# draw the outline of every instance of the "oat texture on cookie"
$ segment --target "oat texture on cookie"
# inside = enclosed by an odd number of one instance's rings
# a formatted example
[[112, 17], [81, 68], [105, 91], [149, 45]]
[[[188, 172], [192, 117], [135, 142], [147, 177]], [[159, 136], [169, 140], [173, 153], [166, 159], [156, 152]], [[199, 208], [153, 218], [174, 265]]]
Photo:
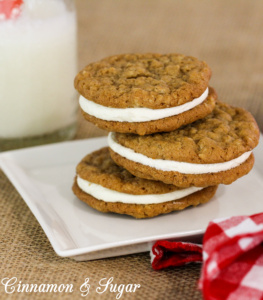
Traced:
[[130, 173], [125, 169], [117, 165], [112, 159], [110, 155], [108, 147], [104, 147], [104, 148], [86, 155], [77, 166], [76, 172], [81, 178], [100, 185], [106, 188], [118, 191], [124, 193], [132, 194], [136, 195], [153, 194], [157, 194], [168, 193], [179, 189], [173, 185], [168, 185], [162, 182], [154, 182], [149, 180], [136, 177]]
[[257, 146], [259, 139], [259, 129], [252, 115], [244, 109], [233, 107], [227, 104], [218, 101], [214, 110], [208, 115], [202, 119], [196, 121], [171, 132], [165, 133], [158, 133], [145, 136], [140, 136], [133, 134], [116, 133], [115, 137], [118, 143], [125, 147], [132, 149], [136, 152], [151, 158], [186, 162], [198, 164], [209, 164], [225, 162], [236, 158], [248, 151], [250, 151]]
[[149, 53], [147, 54], [127, 54], [111, 56], [90, 64], [86, 66], [83, 70], [79, 72], [75, 79], [75, 87], [82, 96], [89, 100], [101, 105], [116, 108], [129, 108], [144, 107], [154, 109], [166, 108], [181, 105], [190, 101], [198, 97], [206, 90], [211, 75], [211, 71], [209, 67], [205, 62], [201, 61], [196, 58], [179, 54], [157, 54]]

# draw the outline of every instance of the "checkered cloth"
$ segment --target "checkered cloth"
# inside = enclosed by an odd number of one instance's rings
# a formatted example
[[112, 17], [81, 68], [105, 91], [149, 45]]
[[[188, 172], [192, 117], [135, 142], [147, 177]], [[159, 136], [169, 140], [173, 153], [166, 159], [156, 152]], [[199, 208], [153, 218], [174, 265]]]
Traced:
[[[210, 222], [204, 236], [203, 243], [203, 263], [199, 288], [202, 289], [204, 299], [209, 300], [263, 300], [263, 213], [250, 216], [240, 216], [222, 219], [218, 219]], [[187, 243], [183, 243], [186, 250], [184, 254], [177, 255], [177, 253], [185, 250], [181, 247], [176, 250], [178, 242], [169, 242], [169, 247], [166, 251], [164, 240], [161, 249], [159, 241], [153, 246], [152, 253], [152, 265], [154, 269], [159, 269], [169, 266], [169, 262], [172, 262], [171, 266], [180, 265], [190, 261], [200, 261], [200, 259], [194, 260], [190, 250], [190, 260], [187, 259], [188, 249], [196, 249], [194, 244]], [[173, 263], [172, 252], [176, 253], [175, 258], [177, 264]], [[184, 258], [180, 261], [180, 257]]]

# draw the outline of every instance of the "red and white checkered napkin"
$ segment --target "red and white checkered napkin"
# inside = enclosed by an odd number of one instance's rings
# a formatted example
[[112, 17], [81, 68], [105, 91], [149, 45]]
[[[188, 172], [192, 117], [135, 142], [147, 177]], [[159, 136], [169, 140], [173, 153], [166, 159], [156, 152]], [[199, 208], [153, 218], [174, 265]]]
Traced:
[[203, 267], [199, 286], [202, 290], [205, 299], [216, 299], [239, 300], [248, 299], [252, 300], [263, 299], [263, 213], [250, 216], [241, 216], [217, 220], [210, 222], [204, 236], [203, 243]]
[[[263, 213], [250, 216], [241, 216], [215, 220], [210, 222], [204, 236], [203, 243], [203, 263], [199, 288], [202, 289], [204, 299], [209, 300], [263, 300]], [[152, 265], [154, 269], [160, 269], [169, 266], [181, 265], [191, 261], [200, 261], [200, 259], [195, 260], [192, 252], [190, 250], [190, 260], [187, 259], [188, 252], [188, 249], [198, 250], [193, 246], [201, 246], [188, 243], [182, 243], [184, 246], [176, 250], [177, 242], [169, 242], [169, 248], [165, 249], [165, 244], [161, 244], [162, 248], [160, 250], [160, 241], [153, 246], [152, 253]], [[175, 257], [176, 265], [174, 262], [173, 253], [176, 253]], [[181, 253], [185, 248], [187, 252]], [[180, 257], [184, 258], [180, 261]], [[180, 255], [177, 255], [178, 250]]]

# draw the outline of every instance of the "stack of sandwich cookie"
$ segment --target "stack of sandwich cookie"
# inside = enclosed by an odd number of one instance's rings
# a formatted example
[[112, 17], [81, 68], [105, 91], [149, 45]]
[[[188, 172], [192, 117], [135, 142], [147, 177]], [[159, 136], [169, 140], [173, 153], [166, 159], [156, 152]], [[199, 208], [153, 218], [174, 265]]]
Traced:
[[159, 54], [128, 54], [112, 56], [91, 64], [84, 68], [75, 78], [75, 86], [80, 94], [79, 103], [83, 114], [86, 119], [101, 128], [110, 131], [129, 133], [135, 133], [141, 135], [174, 130], [182, 126], [204, 117], [212, 111], [215, 105], [216, 95], [213, 89], [209, 88], [208, 84], [211, 76], [211, 71], [207, 64], [193, 57], [176, 54], [163, 55]]
[[79, 103], [85, 119], [110, 132], [108, 138], [109, 148], [102, 149], [88, 155], [78, 164], [73, 189], [78, 198], [99, 211], [131, 215], [136, 218], [151, 217], [207, 202], [214, 196], [218, 184], [229, 184], [251, 171], [254, 161], [252, 151], [259, 141], [259, 130], [253, 117], [245, 110], [233, 107], [218, 101], [215, 91], [208, 86], [211, 75], [211, 71], [207, 64], [192, 57], [176, 54], [161, 55], [157, 54], [128, 54], [109, 57], [89, 65], [75, 77], [75, 86], [80, 94]]
[[112, 212], [130, 215], [136, 218], [142, 218], [153, 217], [162, 214], [184, 209], [189, 206], [195, 206], [199, 204], [204, 203], [210, 200], [216, 192], [217, 186], [203, 188], [197, 187], [191, 187], [184, 189], [158, 181], [149, 180], [136, 177], [123, 168], [115, 164], [111, 157], [107, 146], [84, 157], [77, 167], [75, 181], [73, 187], [73, 191], [79, 199], [85, 202], [90, 206], [102, 212]]

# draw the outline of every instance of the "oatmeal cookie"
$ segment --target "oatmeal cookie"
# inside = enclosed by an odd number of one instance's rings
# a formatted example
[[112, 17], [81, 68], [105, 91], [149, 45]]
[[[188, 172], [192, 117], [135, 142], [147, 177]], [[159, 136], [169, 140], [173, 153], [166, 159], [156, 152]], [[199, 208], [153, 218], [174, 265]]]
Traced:
[[73, 191], [78, 198], [97, 210], [104, 212], [114, 212], [120, 214], [125, 214], [130, 215], [136, 218], [147, 218], [174, 211], [183, 209], [189, 206], [194, 206], [209, 201], [216, 192], [217, 186], [205, 188], [198, 188], [194, 187], [187, 189], [179, 188], [173, 185], [169, 185], [162, 182], [148, 180], [136, 177], [121, 167], [115, 164], [111, 158], [109, 153], [109, 149], [105, 147], [84, 157], [77, 166], [76, 171], [76, 175], [73, 186]]
[[212, 111], [215, 105], [216, 95], [213, 89], [209, 90], [208, 85], [211, 75], [211, 71], [207, 64], [193, 57], [177, 54], [127, 54], [112, 56], [86, 66], [75, 78], [75, 87], [80, 94], [79, 102], [83, 114], [86, 119], [101, 128], [106, 130], [127, 133], [135, 133], [142, 135], [164, 131], [171, 131], [204, 117]]
[[254, 158], [251, 151], [257, 146], [259, 139], [259, 129], [252, 115], [242, 108], [236, 108], [221, 102], [217, 102], [215, 109], [208, 116], [169, 133], [158, 133], [146, 136], [139, 136], [132, 134], [115, 133], [109, 135], [109, 140], [112, 156], [116, 163], [122, 166], [137, 176], [153, 180], [160, 180], [168, 184], [173, 184], [180, 187], [197, 186], [206, 186], [220, 184], [220, 183], [229, 184], [238, 178], [248, 173], [253, 166]]

